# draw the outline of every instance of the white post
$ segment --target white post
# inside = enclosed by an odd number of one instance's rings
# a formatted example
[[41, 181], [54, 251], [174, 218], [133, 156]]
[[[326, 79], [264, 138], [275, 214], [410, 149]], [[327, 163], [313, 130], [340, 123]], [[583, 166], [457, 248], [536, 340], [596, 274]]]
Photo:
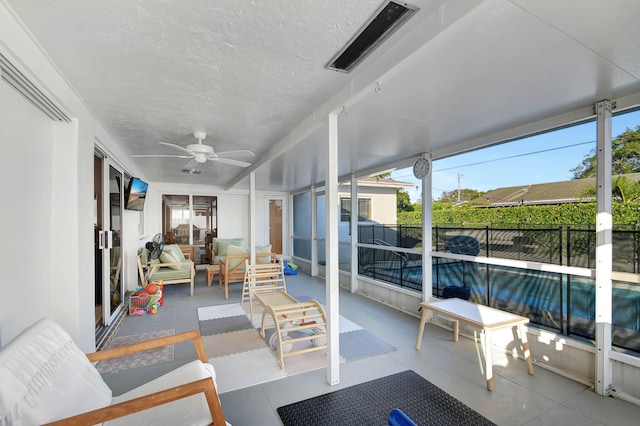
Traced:
[[256, 235], [256, 205], [255, 182], [255, 172], [251, 171], [249, 175], [249, 244], [250, 259], [249, 261], [251, 265], [255, 265], [256, 261], [255, 257]]
[[311, 276], [318, 276], [318, 270], [317, 229], [317, 200], [316, 195], [315, 186], [311, 186], [311, 195]]
[[335, 385], [340, 383], [339, 370], [340, 359], [339, 352], [339, 259], [338, 253], [339, 247], [339, 220], [338, 173], [338, 137], [337, 114], [333, 113], [328, 115], [328, 137], [326, 162], [325, 191], [326, 275], [326, 296], [328, 320], [327, 329], [328, 342], [327, 353], [327, 380], [330, 385]]
[[422, 180], [422, 269], [422, 283], [423, 287], [422, 292], [422, 297], [423, 301], [427, 301], [433, 298], [432, 257], [431, 255], [432, 249], [432, 176], [430, 171]]
[[612, 265], [612, 190], [611, 115], [611, 103], [607, 99], [596, 103], [597, 135], [597, 202], [596, 225], [596, 304], [595, 308], [596, 322], [596, 392], [601, 395], [607, 395], [610, 391], [612, 380], [612, 367], [610, 357], [612, 342], [612, 281], [611, 277]]
[[357, 291], [358, 283], [358, 249], [357, 245], [358, 241], [358, 220], [359, 214], [357, 198], [358, 194], [357, 179], [354, 173], [351, 178], [350, 187], [351, 206], [350, 211], [350, 224], [351, 246], [351, 274], [350, 289], [351, 293], [355, 293]]

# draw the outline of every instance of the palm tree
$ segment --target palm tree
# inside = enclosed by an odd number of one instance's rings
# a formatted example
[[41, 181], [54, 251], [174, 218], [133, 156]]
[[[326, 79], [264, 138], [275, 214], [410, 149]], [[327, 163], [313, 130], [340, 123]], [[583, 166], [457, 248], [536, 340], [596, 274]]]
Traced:
[[[640, 182], [631, 180], [624, 176], [617, 176], [612, 181], [612, 196], [614, 201], [621, 202], [622, 204], [626, 204], [640, 201]], [[590, 197], [595, 197], [597, 193], [596, 187], [594, 186], [582, 190], [581, 197], [585, 198]]]

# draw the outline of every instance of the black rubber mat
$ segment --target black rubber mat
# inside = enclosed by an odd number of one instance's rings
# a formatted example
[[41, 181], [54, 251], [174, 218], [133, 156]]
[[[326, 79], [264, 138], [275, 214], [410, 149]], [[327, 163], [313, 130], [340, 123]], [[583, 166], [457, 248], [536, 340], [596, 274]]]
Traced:
[[393, 408], [399, 408], [417, 425], [449, 425], [453, 426], [466, 425], [495, 425], [495, 424], [411, 370], [403, 372], [353, 386], [330, 393], [281, 407], [276, 410], [285, 426], [356, 425], [388, 425], [388, 416]]

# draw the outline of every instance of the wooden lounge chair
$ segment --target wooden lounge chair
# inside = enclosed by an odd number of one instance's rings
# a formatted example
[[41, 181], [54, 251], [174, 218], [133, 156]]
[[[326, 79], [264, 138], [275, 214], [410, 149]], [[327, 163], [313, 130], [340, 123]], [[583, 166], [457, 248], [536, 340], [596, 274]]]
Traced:
[[[140, 424], [212, 424], [217, 426], [226, 424], [215, 384], [215, 372], [208, 362], [199, 332], [196, 330], [84, 355], [62, 327], [49, 318], [43, 318], [25, 330], [0, 350], [0, 424], [47, 424], [56, 425], [87, 424], [123, 425]], [[112, 393], [92, 363], [189, 340], [193, 341], [199, 359], [186, 364], [164, 375], [120, 396], [112, 397]]]

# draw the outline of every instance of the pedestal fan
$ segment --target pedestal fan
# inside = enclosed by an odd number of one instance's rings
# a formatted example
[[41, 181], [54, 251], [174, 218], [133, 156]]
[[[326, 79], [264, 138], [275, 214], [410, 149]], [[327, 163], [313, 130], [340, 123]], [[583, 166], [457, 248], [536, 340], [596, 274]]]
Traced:
[[154, 236], [152, 240], [146, 243], [145, 247], [148, 252], [147, 258], [147, 262], [146, 281], [149, 282], [150, 267], [151, 261], [159, 258], [163, 250], [165, 242], [163, 233], [159, 233]]

